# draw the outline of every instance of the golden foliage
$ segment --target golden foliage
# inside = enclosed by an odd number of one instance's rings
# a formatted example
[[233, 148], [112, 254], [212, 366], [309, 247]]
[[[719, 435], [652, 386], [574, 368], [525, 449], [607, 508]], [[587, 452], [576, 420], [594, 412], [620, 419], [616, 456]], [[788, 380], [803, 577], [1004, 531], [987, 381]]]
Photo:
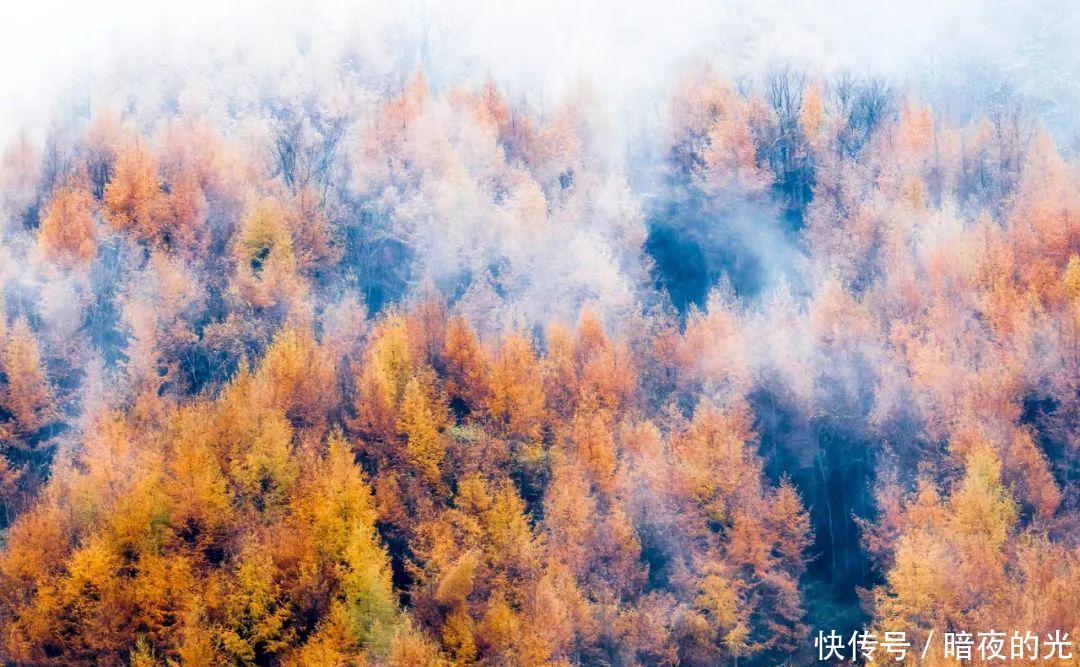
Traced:
[[59, 416], [53, 390], [46, 373], [37, 339], [25, 318], [19, 318], [5, 333], [0, 361], [4, 382], [0, 397], [4, 410], [11, 416], [5, 427], [10, 434], [9, 441], [21, 447], [28, 446], [30, 439], [42, 428], [53, 422]]
[[59, 187], [54, 193], [41, 221], [38, 234], [38, 243], [44, 255], [51, 260], [62, 265], [87, 264], [97, 252], [97, 233], [94, 218], [94, 203], [91, 193], [76, 182]]
[[104, 191], [104, 208], [106, 220], [116, 231], [129, 232], [137, 239], [147, 242], [155, 242], [159, 240], [169, 216], [168, 200], [161, 187], [162, 182], [156, 161], [142, 139], [129, 137], [119, 148], [113, 174]]
[[[585, 90], [544, 121], [488, 85], [435, 95], [421, 72], [354, 125], [321, 110], [297, 125], [305, 142], [326, 130], [326, 164], [289, 177], [263, 169], [267, 124], [241, 122], [228, 138], [208, 116], [184, 112], [160, 124], [153, 144], [109, 110], [97, 114], [71, 156], [37, 154], [25, 139], [4, 155], [0, 204], [37, 232], [6, 231], [0, 257], [8, 315], [0, 319], [0, 491], [4, 536], [0, 557], [0, 658], [15, 664], [521, 664], [719, 664], [804, 658], [809, 550], [839, 553], [831, 523], [850, 509], [829, 506], [840, 483], [848, 503], [873, 479], [865, 516], [843, 530], [851, 542], [857, 525], [879, 585], [863, 596], [872, 629], [906, 629], [914, 645], [945, 629], [1054, 628], [1080, 635], [1080, 552], [1075, 545], [1080, 406], [1080, 201], [1076, 168], [1045, 133], [1005, 114], [961, 127], [912, 97], [893, 97], [862, 84], [814, 82], [771, 104], [701, 63], [677, 83], [668, 112], [667, 189], [709, 202], [708, 214], [747, 207], [797, 218], [808, 255], [798, 288], [743, 302], [725, 279], [681, 320], [661, 307], [603, 296], [610, 285], [588, 285], [546, 323], [522, 303], [491, 305], [531, 277], [503, 255], [578, 243], [577, 233], [621, 236], [620, 220], [641, 214], [632, 200], [604, 201], [622, 186], [601, 157]], [[650, 270], [636, 233], [617, 258], [632, 294]], [[442, 253], [454, 256], [467, 280], [433, 274]], [[64, 268], [19, 275], [27, 257]], [[351, 189], [314, 178], [351, 173]], [[362, 272], [401, 269], [384, 282]], [[497, 237], [499, 253], [472, 247]], [[99, 240], [98, 210], [112, 235]], [[691, 244], [711, 242], [686, 225]], [[335, 130], [348, 144], [337, 159]]]

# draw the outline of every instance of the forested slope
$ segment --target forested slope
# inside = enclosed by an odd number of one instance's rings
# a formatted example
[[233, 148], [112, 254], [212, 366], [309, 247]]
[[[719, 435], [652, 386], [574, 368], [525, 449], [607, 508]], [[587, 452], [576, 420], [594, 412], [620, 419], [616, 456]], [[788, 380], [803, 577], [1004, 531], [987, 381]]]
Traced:
[[765, 664], [813, 662], [816, 631], [903, 630], [917, 646], [934, 630], [1080, 632], [1080, 443], [1080, 184], [1075, 159], [1022, 106], [1002, 104], [973, 119], [938, 113], [913, 91], [870, 78], [780, 68], [748, 82], [698, 60], [671, 83], [660, 147], [632, 165], [613, 157], [601, 102], [586, 86], [543, 110], [488, 83], [432, 84], [422, 70], [373, 83], [343, 57], [322, 78], [292, 87], [265, 82], [221, 100], [182, 86], [150, 101], [122, 97], [7, 146], [1, 165], [0, 496], [0, 656], [14, 664]]

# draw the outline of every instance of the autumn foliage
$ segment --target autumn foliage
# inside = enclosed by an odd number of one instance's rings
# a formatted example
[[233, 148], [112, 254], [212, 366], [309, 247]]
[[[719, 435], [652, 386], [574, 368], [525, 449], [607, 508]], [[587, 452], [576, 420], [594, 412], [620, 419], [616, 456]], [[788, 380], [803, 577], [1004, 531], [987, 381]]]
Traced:
[[[24, 140], [4, 161], [25, 178], [0, 181], [6, 216], [0, 254], [0, 660], [14, 664], [249, 665], [758, 665], [812, 662], [810, 634], [821, 627], [907, 631], [913, 643], [945, 629], [1063, 631], [1080, 637], [1080, 439], [1080, 175], [1037, 122], [998, 115], [964, 122], [871, 80], [819, 80], [786, 70], [745, 86], [698, 61], [672, 87], [658, 172], [665, 191], [649, 204], [611, 161], [587, 86], [545, 112], [509, 98], [494, 82], [443, 89], [419, 72], [384, 90], [353, 91], [351, 79], [228, 113], [194, 95], [150, 112], [99, 110], [42, 163]], [[675, 300], [680, 278], [664, 261], [697, 251], [708, 287]], [[775, 259], [744, 281], [732, 252]], [[712, 247], [727, 226], [739, 225], [743, 246]], [[659, 228], [684, 245], [657, 242]]]

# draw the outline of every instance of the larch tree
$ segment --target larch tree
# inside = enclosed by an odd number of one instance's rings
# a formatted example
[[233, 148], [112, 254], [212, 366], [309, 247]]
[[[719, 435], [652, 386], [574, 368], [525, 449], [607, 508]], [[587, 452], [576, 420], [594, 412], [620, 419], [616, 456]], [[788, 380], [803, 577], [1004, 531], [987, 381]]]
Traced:
[[59, 415], [54, 391], [47, 375], [37, 337], [24, 317], [20, 317], [5, 331], [2, 361], [2, 368], [4, 380], [2, 397], [4, 410], [8, 416], [5, 426], [9, 443], [17, 447], [26, 448], [34, 444], [41, 429], [55, 422]]
[[55, 191], [41, 220], [38, 235], [38, 243], [44, 255], [51, 260], [61, 265], [85, 265], [95, 256], [97, 249], [97, 231], [94, 215], [95, 208], [91, 193], [76, 180], [60, 187]]
[[160, 238], [169, 215], [168, 199], [162, 189], [162, 182], [157, 163], [144, 137], [128, 137], [118, 150], [115, 166], [104, 192], [104, 209], [106, 221], [117, 231], [129, 232], [138, 240], [149, 243], [157, 242]]

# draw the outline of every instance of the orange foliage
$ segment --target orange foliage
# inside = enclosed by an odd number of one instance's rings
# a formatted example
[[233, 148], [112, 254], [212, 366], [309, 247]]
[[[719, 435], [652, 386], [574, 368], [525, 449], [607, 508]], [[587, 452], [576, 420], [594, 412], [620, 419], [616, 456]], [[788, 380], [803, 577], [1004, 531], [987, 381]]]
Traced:
[[169, 216], [169, 202], [162, 188], [162, 182], [157, 163], [147, 147], [144, 138], [128, 138], [119, 149], [113, 174], [104, 192], [104, 208], [106, 220], [116, 231], [129, 232], [138, 240], [153, 243], [160, 239]]
[[1, 396], [4, 410], [11, 416], [5, 427], [9, 434], [8, 441], [20, 447], [27, 447], [39, 430], [55, 421], [59, 416], [53, 390], [46, 374], [37, 338], [24, 318], [19, 318], [4, 335], [3, 353], [1, 358], [4, 383]]
[[84, 264], [93, 258], [97, 249], [97, 235], [93, 213], [93, 200], [91, 194], [83, 187], [77, 183], [71, 183], [57, 188], [42, 218], [38, 234], [38, 244], [45, 256], [61, 265]]
[[282, 308], [287, 310], [304, 296], [305, 284], [297, 274], [298, 265], [286, 211], [276, 199], [266, 198], [260, 200], [250, 207], [242, 222], [234, 241], [233, 251], [236, 267], [233, 289], [239, 298], [257, 308]]
[[[793, 227], [749, 229], [790, 254], [759, 253], [763, 296], [735, 295], [735, 270], [680, 319], [650, 287], [641, 231], [620, 225], [642, 213], [604, 157], [588, 90], [575, 91], [549, 119], [537, 121], [491, 84], [435, 96], [422, 72], [372, 107], [373, 114], [328, 130], [321, 110], [299, 119], [304, 138], [355, 141], [340, 159], [327, 147], [325, 179], [349, 172], [352, 188], [263, 172], [266, 123], [241, 121], [228, 136], [208, 116], [183, 114], [162, 124], [154, 146], [109, 111], [97, 114], [72, 156], [38, 155], [25, 139], [4, 156], [0, 203], [13, 221], [42, 207], [36, 238], [8, 229], [0, 249], [7, 316], [0, 318], [0, 529], [0, 658], [18, 664], [715, 664], [802, 661], [810, 622], [832, 617], [832, 590], [807, 612], [804, 596], [822, 583], [806, 554], [843, 551], [832, 525], [864, 510], [840, 539], [863, 542], [863, 602], [873, 631], [905, 629], [918, 645], [933, 631], [1015, 627], [1080, 633], [1075, 462], [1080, 446], [1080, 201], [1076, 168], [1045, 132], [1001, 115], [962, 127], [918, 101], [859, 84], [814, 82], [801, 91], [801, 105], [783, 110], [699, 63], [678, 82], [669, 107], [666, 188], [710, 203], [667, 221], [701, 251], [708, 280], [718, 277], [711, 216], [730, 204], [763, 213], [762, 226], [783, 209]], [[593, 236], [631, 238], [613, 254], [565, 254], [586, 279], [548, 301], [513, 303], [533, 274]], [[615, 281], [597, 285], [593, 268], [610, 260]], [[65, 268], [21, 275], [26, 258]], [[114, 237], [98, 239], [97, 206]], [[433, 268], [449, 257], [454, 275]]]
[[487, 410], [508, 435], [529, 438], [538, 437], [544, 412], [544, 399], [541, 370], [528, 340], [519, 334], [511, 334], [503, 340], [492, 361], [489, 379], [490, 394], [487, 406]]

